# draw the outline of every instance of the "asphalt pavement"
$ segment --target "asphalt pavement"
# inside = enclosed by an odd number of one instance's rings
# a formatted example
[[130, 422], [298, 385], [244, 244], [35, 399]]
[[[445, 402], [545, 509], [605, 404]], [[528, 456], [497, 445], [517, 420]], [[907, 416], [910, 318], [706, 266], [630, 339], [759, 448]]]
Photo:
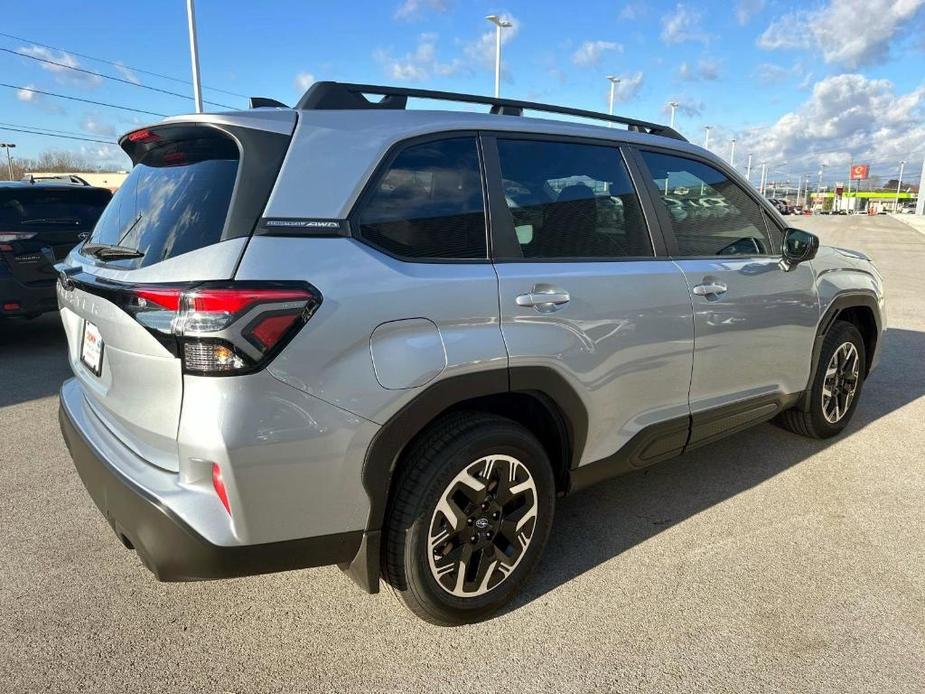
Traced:
[[879, 370], [869, 379], [854, 420], [842, 436], [826, 442], [811, 441], [766, 424], [659, 466], [605, 483], [560, 502], [549, 547], [536, 573], [510, 611], [484, 624], [447, 630], [424, 624], [405, 611], [387, 590], [368, 597], [334, 567], [220, 582], [159, 584], [131, 552], [122, 548], [81, 485], [58, 431], [56, 391], [68, 374], [58, 316], [0, 325], [0, 692], [311, 692], [315, 691], [474, 692], [581, 691], [656, 692], [925, 692], [925, 234], [884, 216], [790, 218], [828, 243], [867, 251], [886, 275], [890, 325]]

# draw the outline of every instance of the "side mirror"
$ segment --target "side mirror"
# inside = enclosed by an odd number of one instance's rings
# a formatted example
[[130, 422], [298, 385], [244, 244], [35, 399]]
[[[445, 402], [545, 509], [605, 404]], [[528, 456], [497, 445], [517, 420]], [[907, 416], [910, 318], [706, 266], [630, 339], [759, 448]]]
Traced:
[[820, 243], [818, 237], [809, 232], [794, 228], [787, 228], [784, 234], [781, 267], [786, 271], [790, 271], [801, 263], [812, 259], [816, 256]]

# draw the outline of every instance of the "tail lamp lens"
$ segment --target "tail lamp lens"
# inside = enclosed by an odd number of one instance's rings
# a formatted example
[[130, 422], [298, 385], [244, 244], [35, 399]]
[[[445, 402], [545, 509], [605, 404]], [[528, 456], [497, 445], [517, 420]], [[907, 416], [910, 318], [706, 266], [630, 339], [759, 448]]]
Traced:
[[155, 286], [139, 287], [133, 290], [134, 302], [130, 311], [139, 322], [155, 333], [174, 336], [186, 372], [199, 375], [223, 375], [253, 371], [265, 364], [312, 315], [321, 302], [321, 294], [309, 285], [302, 283], [288, 285], [281, 283], [259, 286], [248, 282], [222, 286], [202, 285], [191, 288]]

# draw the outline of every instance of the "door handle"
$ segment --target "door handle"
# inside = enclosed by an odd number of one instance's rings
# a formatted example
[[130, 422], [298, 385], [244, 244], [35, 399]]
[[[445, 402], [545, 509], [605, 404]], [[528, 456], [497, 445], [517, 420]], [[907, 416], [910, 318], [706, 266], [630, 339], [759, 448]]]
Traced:
[[515, 301], [518, 306], [527, 307], [533, 307], [540, 311], [549, 311], [554, 310], [566, 304], [570, 301], [570, 296], [568, 292], [559, 288], [542, 285], [536, 285], [530, 293], [523, 294], [516, 297]]
[[717, 282], [712, 282], [694, 286], [692, 291], [695, 295], [702, 296], [719, 295], [727, 292], [727, 285]]

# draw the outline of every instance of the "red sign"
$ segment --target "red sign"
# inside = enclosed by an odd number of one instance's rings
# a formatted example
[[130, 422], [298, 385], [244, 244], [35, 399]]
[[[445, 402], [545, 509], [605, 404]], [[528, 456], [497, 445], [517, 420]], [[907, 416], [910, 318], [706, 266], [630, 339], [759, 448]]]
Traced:
[[858, 164], [852, 166], [850, 170], [850, 180], [867, 180], [869, 173], [869, 165], [865, 164]]

